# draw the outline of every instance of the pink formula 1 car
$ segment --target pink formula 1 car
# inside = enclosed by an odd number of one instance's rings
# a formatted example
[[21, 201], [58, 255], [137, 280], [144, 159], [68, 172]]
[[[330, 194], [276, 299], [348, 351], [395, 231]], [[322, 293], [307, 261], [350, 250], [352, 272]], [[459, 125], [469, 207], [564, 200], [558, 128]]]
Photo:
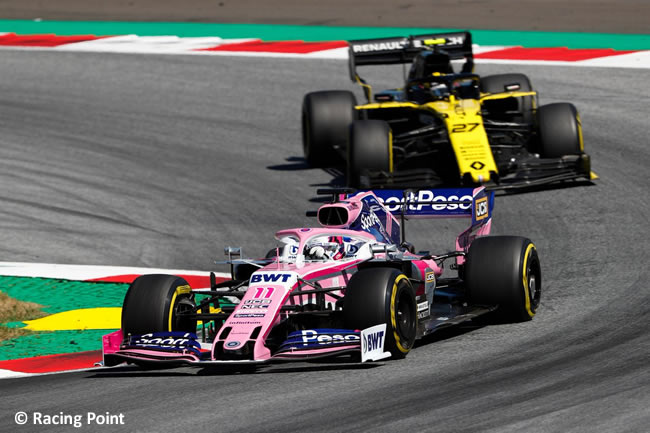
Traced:
[[[494, 196], [482, 187], [474, 189], [422, 190], [408, 193], [398, 190], [356, 192], [332, 190], [333, 202], [321, 206], [316, 215], [321, 227], [282, 230], [275, 235], [279, 245], [262, 260], [250, 260], [239, 257], [240, 249], [226, 248], [233, 279], [218, 284], [213, 277], [210, 289], [193, 289], [181, 278], [170, 275], [144, 275], [133, 281], [123, 303], [121, 330], [106, 335], [103, 340], [104, 364], [108, 366], [126, 362], [138, 364], [179, 363], [195, 365], [257, 363], [285, 360], [299, 360], [346, 355], [361, 361], [401, 358], [407, 355], [416, 340], [440, 328], [460, 323], [491, 312], [501, 320], [526, 321], [533, 317], [540, 302], [541, 286], [540, 264], [535, 246], [529, 239], [510, 236], [489, 236]], [[415, 253], [412, 245], [404, 242], [402, 228], [405, 220], [418, 217], [465, 217], [471, 221], [469, 228], [458, 236], [454, 250], [443, 254]], [[454, 271], [450, 277], [443, 276], [445, 264]]]

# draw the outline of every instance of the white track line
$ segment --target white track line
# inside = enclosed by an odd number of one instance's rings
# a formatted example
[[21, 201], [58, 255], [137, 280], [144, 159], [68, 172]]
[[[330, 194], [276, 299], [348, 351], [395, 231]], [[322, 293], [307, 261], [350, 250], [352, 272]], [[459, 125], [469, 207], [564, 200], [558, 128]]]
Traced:
[[30, 373], [25, 373], [13, 371], [12, 370], [0, 369], [0, 379], [16, 378], [21, 377], [26, 377], [35, 375], [36, 374]]
[[247, 39], [223, 39], [219, 37], [191, 37], [183, 38], [176, 36], [148, 36], [142, 37], [135, 35], [124, 35], [113, 37], [105, 38], [89, 41], [79, 42], [62, 45], [52, 48], [57, 51], [105, 52], [128, 53], [163, 54], [191, 54], [196, 50], [213, 47], [225, 44], [232, 44], [246, 42], [257, 39], [245, 38]]
[[[15, 262], [0, 262], [0, 275], [10, 276], [37, 277], [85, 281], [86, 280], [110, 277], [113, 276], [134, 274], [138, 275], [147, 274], [158, 273], [205, 276], [209, 276], [210, 272], [206, 271], [171, 269], [135, 267], [107, 266], [81, 265], [16, 262]], [[215, 273], [216, 276], [229, 278], [231, 274], [225, 273]]]

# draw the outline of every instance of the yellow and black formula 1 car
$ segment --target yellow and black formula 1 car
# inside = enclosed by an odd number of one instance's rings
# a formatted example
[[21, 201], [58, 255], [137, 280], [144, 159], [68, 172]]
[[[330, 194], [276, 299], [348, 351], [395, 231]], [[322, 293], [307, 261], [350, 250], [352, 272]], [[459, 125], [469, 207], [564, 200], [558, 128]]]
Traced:
[[[576, 108], [571, 103], [554, 103], [538, 107], [530, 81], [524, 74], [512, 73], [480, 77], [472, 72], [474, 67], [471, 36], [467, 31], [394, 38], [350, 41], [350, 77], [363, 87], [367, 102], [358, 106], [354, 93], [347, 91], [319, 91], [305, 95], [302, 110], [303, 147], [306, 161], [315, 168], [345, 165], [348, 186], [359, 187], [490, 184], [504, 190], [535, 186], [559, 181], [596, 179], [590, 168], [590, 158], [584, 151], [580, 119]], [[372, 87], [357, 74], [357, 65], [411, 64], [403, 88], [386, 90], [373, 95]], [[465, 60], [461, 70], [454, 73], [453, 60]]]

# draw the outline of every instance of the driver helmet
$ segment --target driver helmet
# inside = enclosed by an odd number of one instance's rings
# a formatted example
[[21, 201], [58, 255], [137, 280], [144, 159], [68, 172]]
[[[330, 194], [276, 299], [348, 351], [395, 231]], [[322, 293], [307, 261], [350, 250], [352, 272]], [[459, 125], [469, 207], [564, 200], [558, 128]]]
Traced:
[[449, 90], [446, 84], [442, 83], [432, 83], [430, 89], [429, 89], [431, 94], [434, 98], [435, 99], [444, 99], [448, 97], [449, 97]]
[[280, 241], [283, 245], [282, 249], [281, 254], [282, 259], [287, 260], [296, 260], [299, 250], [299, 242], [295, 238], [287, 236], [280, 239]]
[[305, 246], [305, 255], [307, 259], [314, 260], [328, 260], [337, 258], [337, 253], [339, 246], [337, 243], [325, 241], [315, 241], [311, 242]]

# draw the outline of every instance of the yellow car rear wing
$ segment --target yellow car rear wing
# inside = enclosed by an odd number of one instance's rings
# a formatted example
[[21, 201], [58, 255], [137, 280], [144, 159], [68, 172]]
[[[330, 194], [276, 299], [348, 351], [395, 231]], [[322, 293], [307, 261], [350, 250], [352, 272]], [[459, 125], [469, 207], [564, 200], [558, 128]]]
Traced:
[[349, 68], [351, 80], [363, 86], [366, 97], [370, 103], [371, 97], [371, 86], [357, 74], [356, 66], [375, 65], [404, 64], [411, 63], [420, 52], [426, 50], [440, 50], [447, 54], [451, 60], [465, 59], [468, 66], [463, 68], [471, 70], [473, 63], [473, 56], [471, 34], [467, 32], [455, 32], [451, 33], [428, 34], [405, 37], [399, 37], [357, 40], [349, 41]]

